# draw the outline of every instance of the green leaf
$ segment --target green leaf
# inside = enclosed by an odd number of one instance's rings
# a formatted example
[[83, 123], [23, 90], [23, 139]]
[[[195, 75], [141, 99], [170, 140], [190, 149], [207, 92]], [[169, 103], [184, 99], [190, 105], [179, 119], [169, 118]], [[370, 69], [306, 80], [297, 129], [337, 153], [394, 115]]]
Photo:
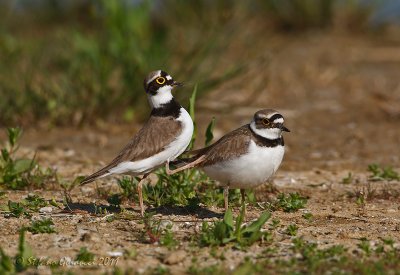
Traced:
[[22, 228], [20, 231], [19, 242], [18, 249], [18, 253], [16, 257], [21, 260], [16, 261], [16, 267], [17, 271], [21, 271], [25, 270], [28, 266], [26, 260], [34, 255], [33, 254], [31, 247], [25, 242], [25, 233], [26, 229]]
[[93, 261], [95, 257], [95, 255], [89, 251], [88, 251], [86, 247], [81, 247], [80, 250], [75, 259], [76, 261], [89, 262]]
[[22, 131], [21, 129], [17, 127], [18, 128], [7, 128], [7, 133], [10, 145], [11, 145], [13, 148], [15, 144], [16, 144], [22, 133]]
[[208, 124], [205, 135], [206, 139], [205, 140], [205, 146], [208, 146], [210, 144], [214, 137], [213, 132], [215, 124], [215, 117], [213, 117], [209, 124]]
[[40, 220], [34, 221], [32, 222], [31, 226], [27, 227], [27, 230], [34, 234], [45, 233], [56, 233], [55, 228], [54, 230], [54, 225], [53, 221], [49, 218], [47, 219]]
[[233, 228], [233, 215], [231, 209], [229, 209], [225, 212], [223, 220], [225, 224]]
[[197, 92], [198, 87], [197, 83], [194, 87], [192, 94], [189, 100], [189, 113], [193, 121], [194, 127], [194, 128], [192, 136], [191, 141], [188, 147], [189, 150], [193, 148], [196, 139], [197, 133], [197, 126], [195, 120], [195, 103]]
[[12, 174], [17, 175], [26, 172], [32, 169], [32, 166], [33, 168], [35, 164], [34, 160], [26, 159], [19, 159], [14, 162], [14, 173]]
[[1, 247], [0, 250], [0, 255], [1, 259], [0, 264], [0, 271], [9, 271], [11, 273], [15, 273], [13, 272], [14, 270], [13, 263], [9, 256], [6, 255], [2, 249]]
[[271, 213], [269, 212], [263, 212], [259, 218], [244, 229], [242, 233], [254, 232], [258, 232], [266, 222], [271, 216]]
[[193, 121], [195, 120], [195, 103], [197, 92], [198, 87], [197, 83], [194, 87], [192, 94], [189, 100], [189, 113]]
[[7, 162], [10, 160], [10, 155], [8, 151], [4, 148], [1, 150], [1, 154], [4, 161]]

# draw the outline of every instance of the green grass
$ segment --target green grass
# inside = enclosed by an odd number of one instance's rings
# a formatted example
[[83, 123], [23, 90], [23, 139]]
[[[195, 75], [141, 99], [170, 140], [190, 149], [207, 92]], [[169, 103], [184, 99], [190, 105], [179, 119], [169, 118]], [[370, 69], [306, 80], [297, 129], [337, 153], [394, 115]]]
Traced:
[[295, 236], [297, 235], [298, 227], [296, 224], [291, 224], [287, 226], [286, 233], [287, 234], [291, 236]]
[[76, 261], [85, 262], [93, 262], [95, 258], [95, 255], [91, 252], [85, 247], [81, 247], [75, 259]]
[[[78, 125], [85, 123], [97, 123], [110, 118], [129, 121], [142, 119], [148, 111], [142, 86], [143, 79], [148, 72], [157, 69], [164, 69], [181, 81], [198, 84], [204, 93], [246, 71], [248, 61], [239, 48], [237, 57], [227, 65], [225, 54], [234, 41], [242, 39], [241, 33], [251, 33], [254, 21], [272, 31], [297, 30], [315, 28], [329, 28], [335, 21], [345, 22], [342, 10], [333, 0], [277, 0], [243, 2], [239, 1], [198, 1], [194, 3], [180, 0], [154, 1], [141, 1], [132, 6], [117, 0], [101, 0], [78, 4], [71, 10], [53, 9], [51, 5], [24, 15], [16, 13], [6, 5], [2, 6], [4, 15], [0, 19], [0, 100], [0, 125], [33, 124], [44, 120], [51, 124]], [[343, 5], [351, 23], [365, 22], [366, 18], [358, 16], [365, 11], [352, 1]], [[246, 51], [253, 42], [262, 38], [268, 43], [268, 36], [256, 32], [251, 36], [247, 35]], [[183, 93], [177, 98], [188, 99], [187, 95]], [[86, 13], [83, 20], [82, 9]]]
[[57, 182], [57, 176], [55, 171], [49, 168], [45, 169], [39, 166], [34, 157], [32, 159], [17, 157], [19, 147], [18, 143], [23, 131], [19, 128], [7, 128], [7, 134], [8, 140], [2, 145], [0, 159], [0, 188], [17, 190], [31, 188], [41, 188], [48, 184]]
[[153, 243], [157, 243], [168, 248], [170, 250], [172, 250], [179, 246], [179, 242], [172, 230], [173, 224], [171, 223], [165, 223], [161, 220], [153, 217], [153, 213], [146, 213], [144, 219], [143, 219], [145, 227], [143, 234], [143, 238], [146, 242]]
[[393, 168], [389, 166], [385, 167], [381, 167], [380, 165], [376, 164], [370, 164], [368, 167], [368, 171], [371, 172], [370, 179], [372, 181], [377, 181], [386, 180], [390, 181], [395, 180], [400, 181], [400, 174], [393, 170]]
[[288, 195], [281, 193], [277, 196], [277, 199], [273, 205], [273, 208], [282, 210], [285, 212], [294, 212], [300, 209], [304, 208], [307, 202], [307, 198], [303, 197], [299, 194], [297, 192], [293, 193], [289, 193]]
[[203, 222], [199, 239], [200, 246], [218, 246], [232, 244], [237, 248], [243, 248], [249, 246], [262, 239], [269, 239], [269, 233], [261, 230], [263, 226], [272, 215], [268, 212], [262, 213], [258, 219], [250, 224], [244, 224], [244, 206], [239, 214], [234, 221], [232, 212], [229, 208], [225, 213], [223, 220], [215, 222], [211, 225], [207, 222]]
[[395, 248], [392, 240], [384, 240], [377, 245], [375, 249], [369, 248], [368, 254], [364, 252], [361, 257], [352, 253], [345, 247], [341, 245], [335, 245], [323, 248], [313, 242], [306, 241], [301, 238], [293, 238], [291, 252], [282, 257], [277, 256], [274, 249], [269, 249], [266, 254], [255, 259], [246, 258], [232, 270], [228, 269], [222, 262], [216, 264], [206, 265], [202, 265], [194, 258], [192, 265], [187, 270], [187, 274], [223, 274], [229, 272], [229, 274], [265, 274], [266, 270], [272, 274], [375, 274], [395, 274], [400, 267], [400, 262], [397, 260], [400, 255], [400, 250]]
[[0, 274], [14, 274], [25, 271], [28, 268], [33, 266], [29, 261], [29, 259], [33, 258], [33, 253], [31, 247], [26, 243], [25, 239], [25, 235], [26, 229], [22, 228], [19, 234], [19, 240], [18, 244], [17, 253], [14, 257], [6, 255], [4, 251], [0, 245]]
[[26, 227], [27, 228], [25, 229], [34, 234], [52, 233], [56, 233], [56, 232], [54, 228], [54, 224], [53, 221], [49, 218], [45, 218], [45, 219], [33, 221], [30, 226]]
[[347, 176], [342, 179], [342, 184], [351, 184], [353, 181], [354, 180], [353, 175], [350, 171]]
[[41, 197], [35, 194], [30, 194], [20, 202], [16, 202], [9, 200], [8, 203], [8, 208], [9, 214], [6, 214], [6, 216], [20, 218], [18, 217], [24, 216], [29, 218], [33, 212], [38, 212], [40, 208], [47, 206], [50, 204], [54, 206], [55, 205], [59, 206], [56, 204], [54, 200], [48, 201]]

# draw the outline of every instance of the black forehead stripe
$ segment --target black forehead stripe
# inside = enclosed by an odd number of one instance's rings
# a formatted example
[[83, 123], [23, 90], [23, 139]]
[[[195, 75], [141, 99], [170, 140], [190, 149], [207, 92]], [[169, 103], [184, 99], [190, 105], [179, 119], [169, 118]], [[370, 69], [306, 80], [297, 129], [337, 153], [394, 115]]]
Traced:
[[273, 121], [280, 118], [282, 118], [284, 117], [280, 114], [275, 114], [270, 118], [268, 119], [271, 121]]

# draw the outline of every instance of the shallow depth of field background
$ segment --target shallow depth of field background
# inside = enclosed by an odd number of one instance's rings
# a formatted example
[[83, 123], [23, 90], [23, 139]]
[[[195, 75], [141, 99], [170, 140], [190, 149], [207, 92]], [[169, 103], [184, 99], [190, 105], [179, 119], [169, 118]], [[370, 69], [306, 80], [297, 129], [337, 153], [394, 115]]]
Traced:
[[[373, 241], [391, 237], [399, 245], [400, 216], [398, 206], [400, 195], [399, 180], [370, 184], [371, 163], [398, 172], [400, 165], [400, 2], [395, 0], [304, 0], [202, 1], [80, 0], [67, 1], [57, 0], [9, 0], [0, 2], [0, 146], [6, 143], [6, 128], [19, 126], [23, 129], [19, 157], [32, 157], [44, 167], [56, 170], [60, 181], [72, 182], [77, 176], [89, 174], [111, 159], [140, 127], [150, 112], [143, 86], [143, 79], [151, 70], [162, 69], [186, 85], [173, 93], [181, 104], [186, 108], [193, 90], [197, 86], [196, 117], [198, 132], [195, 148], [204, 145], [204, 133], [209, 122], [215, 117], [214, 139], [250, 121], [255, 111], [265, 108], [275, 108], [283, 114], [290, 133], [285, 134], [286, 154], [276, 179], [278, 189], [283, 192], [295, 190], [308, 198], [307, 210], [315, 216], [316, 222], [311, 225], [302, 221], [302, 213], [277, 215], [283, 226], [298, 221], [299, 234], [325, 244], [341, 243], [355, 249], [360, 248], [355, 240], [366, 238]], [[95, 238], [85, 243], [81, 240], [59, 252], [57, 245], [39, 246], [42, 239], [29, 236], [28, 241], [42, 254], [71, 255], [84, 246], [100, 254], [117, 248], [111, 242], [103, 247], [97, 238], [104, 238], [108, 224], [102, 230], [96, 229]], [[137, 248], [144, 258], [127, 258], [123, 267], [143, 263], [143, 271], [165, 263], [157, 247], [141, 243]], [[22, 191], [11, 191], [0, 181], [0, 191], [8, 194], [1, 204], [11, 200], [18, 201], [34, 190], [50, 200], [55, 194], [46, 190], [46, 183], [34, 187], [22, 186]], [[24, 220], [0, 218], [11, 227], [2, 234], [10, 243], [0, 245], [10, 255], [16, 250], [19, 230]], [[91, 190], [73, 193], [74, 200], [106, 202], [94, 184]], [[239, 255], [224, 251], [238, 260], [217, 260], [216, 266], [238, 266], [245, 257], [258, 258], [247, 251]], [[183, 264], [167, 267], [173, 271], [182, 272], [195, 265], [186, 242], [180, 248], [188, 255]], [[136, 246], [137, 240], [129, 234], [136, 229], [129, 228], [114, 240], [121, 246]], [[59, 227], [65, 226], [65, 234], [75, 234], [76, 229], [65, 219]], [[263, 202], [271, 190], [263, 190], [258, 194]], [[123, 221], [117, 221], [113, 228], [130, 227]], [[116, 187], [115, 181], [110, 179], [98, 183]], [[257, 218], [261, 209], [250, 209], [250, 216]], [[195, 234], [178, 230], [177, 236]], [[196, 269], [204, 268], [196, 262]], [[344, 231], [338, 232], [337, 223]]]

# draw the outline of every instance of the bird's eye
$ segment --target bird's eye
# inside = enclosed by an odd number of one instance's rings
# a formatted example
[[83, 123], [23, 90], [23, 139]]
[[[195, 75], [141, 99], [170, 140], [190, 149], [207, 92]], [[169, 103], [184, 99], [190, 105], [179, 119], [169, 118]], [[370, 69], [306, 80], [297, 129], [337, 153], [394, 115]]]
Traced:
[[163, 85], [166, 81], [167, 80], [163, 77], [158, 77], [157, 79], [156, 77], [156, 81], [159, 85]]
[[265, 117], [262, 121], [263, 124], [267, 126], [268, 125], [270, 124], [270, 121], [266, 118]]

